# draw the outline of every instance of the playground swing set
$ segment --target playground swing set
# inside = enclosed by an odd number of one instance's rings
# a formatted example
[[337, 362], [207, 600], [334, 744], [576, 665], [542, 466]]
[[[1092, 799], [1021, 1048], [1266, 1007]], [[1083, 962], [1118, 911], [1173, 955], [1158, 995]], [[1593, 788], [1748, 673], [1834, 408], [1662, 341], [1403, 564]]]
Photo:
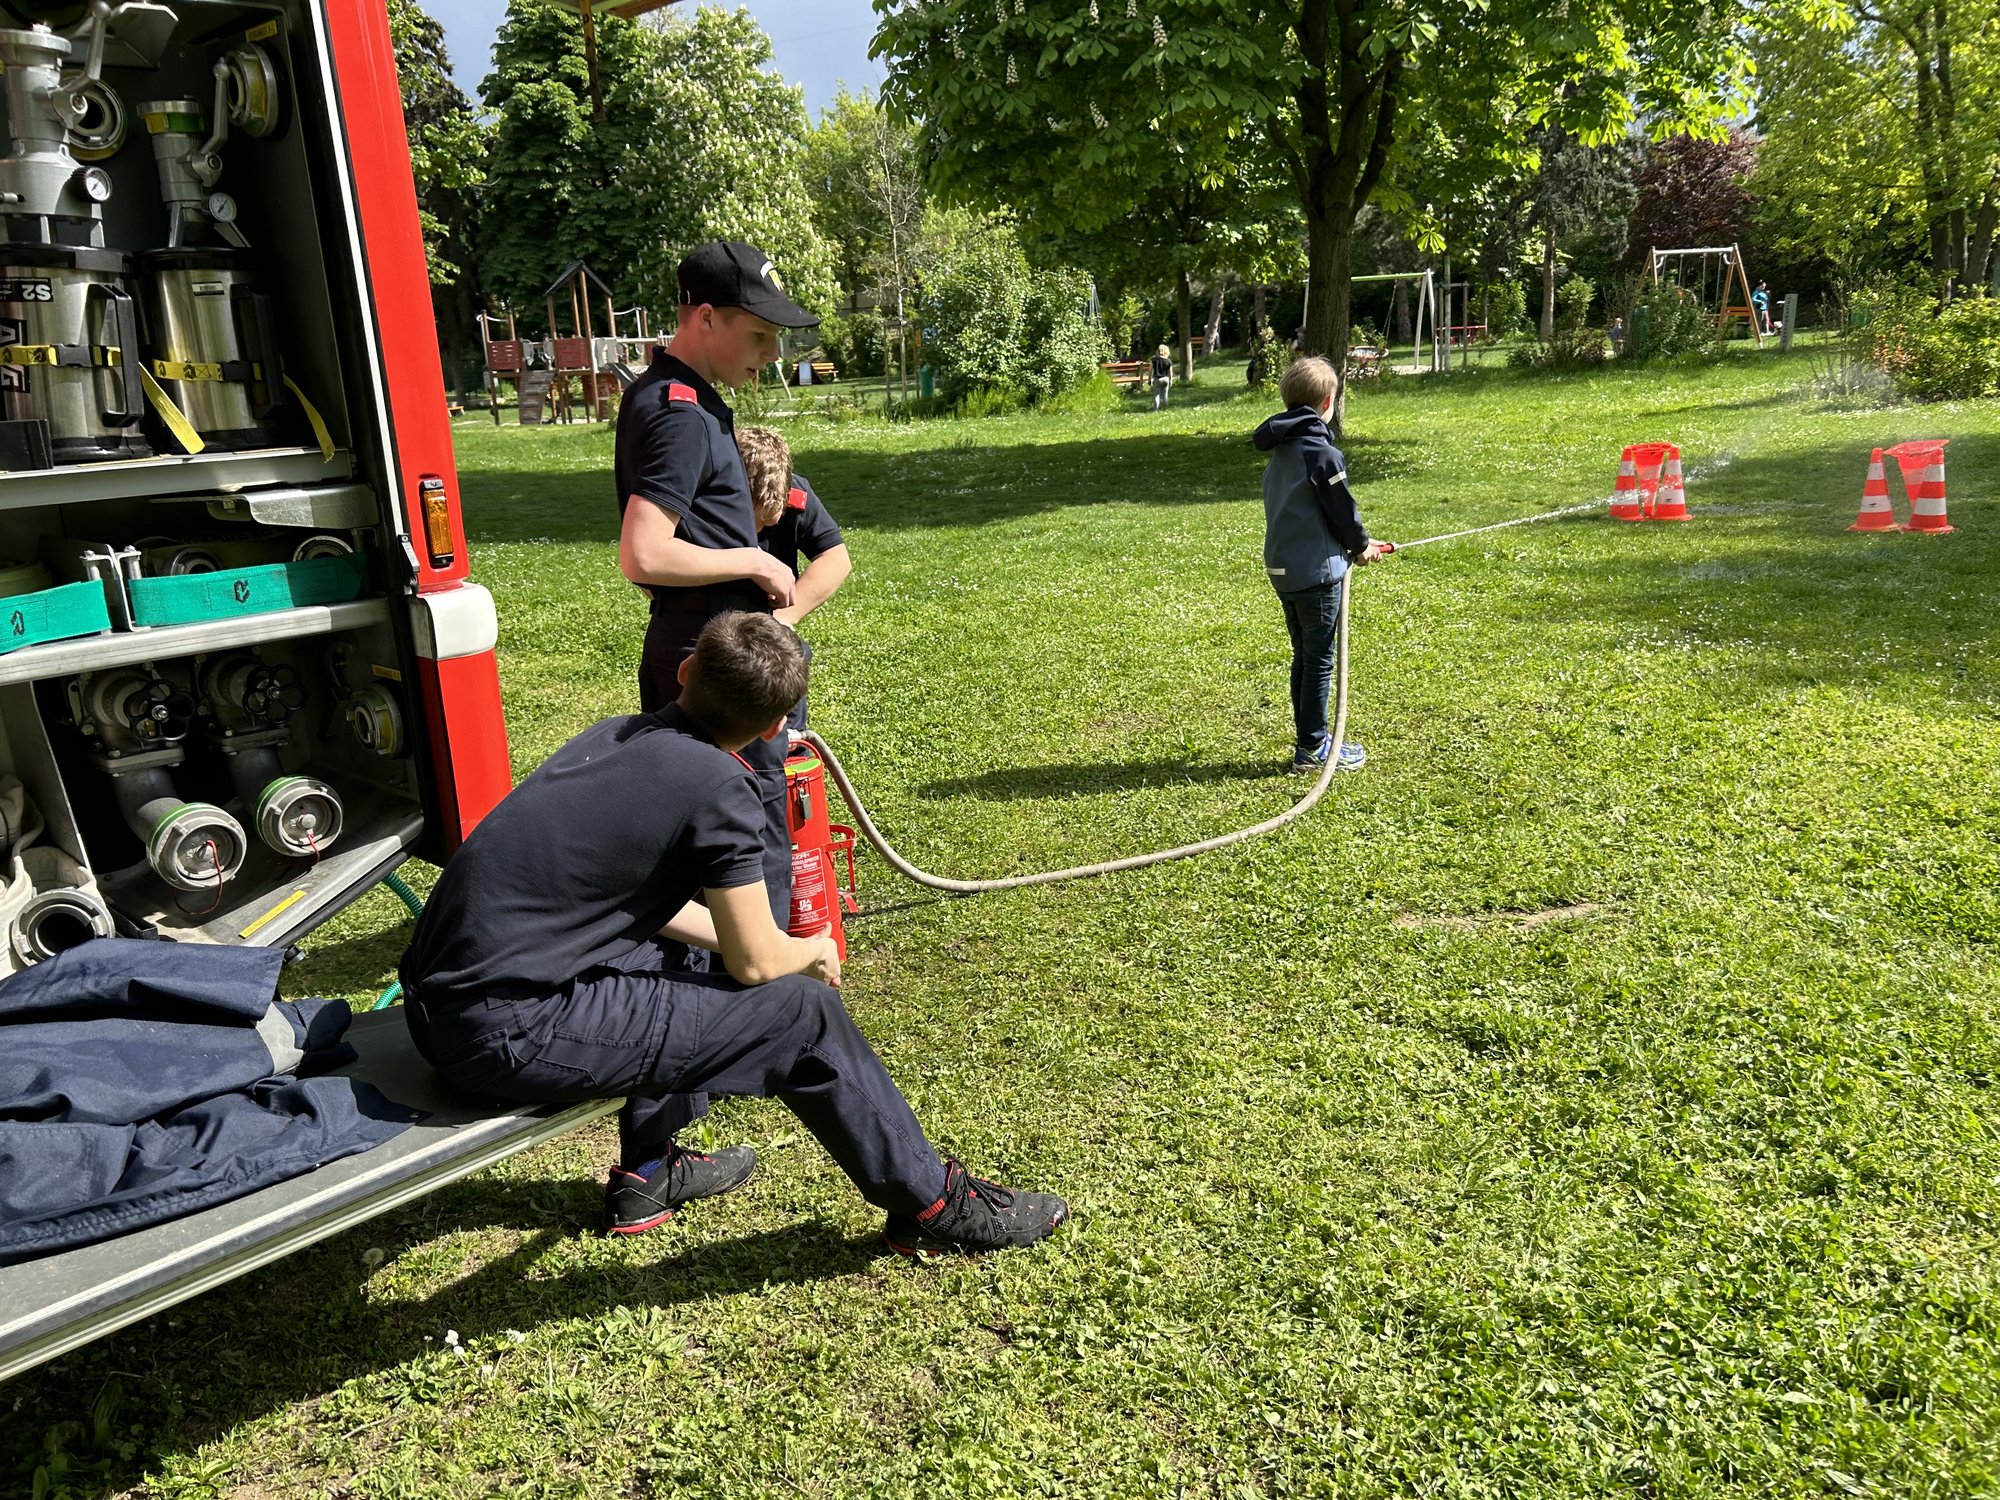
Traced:
[[1759, 348], [1768, 333], [1752, 301], [1752, 288], [1739, 244], [1722, 246], [1652, 249], [1648, 258], [1652, 283], [1672, 285], [1695, 299], [1705, 312], [1713, 308], [1719, 334], [1727, 337], [1736, 321], [1743, 321]]

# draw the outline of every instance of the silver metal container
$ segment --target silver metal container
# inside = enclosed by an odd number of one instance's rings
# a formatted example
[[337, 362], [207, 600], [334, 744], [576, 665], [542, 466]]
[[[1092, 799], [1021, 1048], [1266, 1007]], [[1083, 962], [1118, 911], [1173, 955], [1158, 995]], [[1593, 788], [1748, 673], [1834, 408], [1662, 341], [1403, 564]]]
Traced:
[[46, 423], [51, 458], [61, 464], [148, 456], [152, 450], [138, 426], [146, 406], [141, 380], [138, 312], [126, 287], [130, 258], [116, 252], [83, 247], [0, 244], [0, 347], [0, 416], [8, 421]]
[[275, 418], [284, 403], [281, 364], [269, 300], [257, 289], [243, 253], [225, 248], [182, 248], [148, 252], [137, 258], [153, 372], [189, 421], [212, 448], [238, 449], [274, 446], [280, 439]]

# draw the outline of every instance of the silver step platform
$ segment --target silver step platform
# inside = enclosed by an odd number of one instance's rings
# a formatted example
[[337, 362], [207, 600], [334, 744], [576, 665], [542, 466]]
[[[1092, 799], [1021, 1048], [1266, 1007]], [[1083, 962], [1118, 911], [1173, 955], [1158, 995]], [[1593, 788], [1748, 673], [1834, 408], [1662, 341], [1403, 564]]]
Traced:
[[615, 1111], [621, 1100], [496, 1112], [447, 1092], [412, 1046], [400, 1009], [358, 1016], [347, 1035], [360, 1057], [341, 1073], [372, 1083], [391, 1099], [431, 1115], [377, 1148], [171, 1223], [0, 1269], [0, 1382], [48, 1360]]

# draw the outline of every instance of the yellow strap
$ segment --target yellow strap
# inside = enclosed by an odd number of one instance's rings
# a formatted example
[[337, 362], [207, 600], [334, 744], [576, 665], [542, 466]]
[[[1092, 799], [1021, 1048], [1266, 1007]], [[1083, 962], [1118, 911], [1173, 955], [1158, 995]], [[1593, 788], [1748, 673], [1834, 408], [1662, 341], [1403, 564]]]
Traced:
[[139, 372], [147, 399], [170, 432], [189, 454], [201, 453], [207, 444], [150, 372], [142, 365]]
[[152, 372], [158, 379], [217, 382], [224, 380], [220, 363], [156, 359], [152, 362]]
[[291, 377], [284, 376], [284, 384], [300, 403], [310, 423], [318, 444], [324, 462], [331, 463], [335, 453], [335, 447], [329, 430], [322, 416]]
[[58, 352], [56, 346], [45, 344], [38, 345], [14, 344], [0, 347], [0, 363], [11, 366], [56, 365]]

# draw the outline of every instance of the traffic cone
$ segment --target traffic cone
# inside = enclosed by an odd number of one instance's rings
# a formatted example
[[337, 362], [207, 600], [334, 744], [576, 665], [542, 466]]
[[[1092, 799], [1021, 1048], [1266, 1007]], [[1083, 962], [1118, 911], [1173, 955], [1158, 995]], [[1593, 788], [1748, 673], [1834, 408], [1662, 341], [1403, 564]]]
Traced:
[[1687, 507], [1679, 451], [1675, 447], [1668, 454], [1652, 519], [1658, 521], [1686, 522], [1692, 519]]
[[1855, 522], [1847, 530], [1851, 532], [1884, 532], [1897, 530], [1885, 474], [1882, 449], [1874, 448], [1872, 453], [1863, 491], [1860, 511]]
[[1644, 520], [1644, 510], [1638, 493], [1636, 466], [1632, 457], [1632, 450], [1628, 447], [1622, 455], [1609, 514], [1612, 519], [1634, 522]]
[[1944, 450], [1948, 440], [1927, 440], [1902, 443], [1888, 450], [1898, 461], [1911, 502], [1910, 520], [1902, 529], [1915, 532], [1948, 533], [1954, 530], [1947, 520]]

